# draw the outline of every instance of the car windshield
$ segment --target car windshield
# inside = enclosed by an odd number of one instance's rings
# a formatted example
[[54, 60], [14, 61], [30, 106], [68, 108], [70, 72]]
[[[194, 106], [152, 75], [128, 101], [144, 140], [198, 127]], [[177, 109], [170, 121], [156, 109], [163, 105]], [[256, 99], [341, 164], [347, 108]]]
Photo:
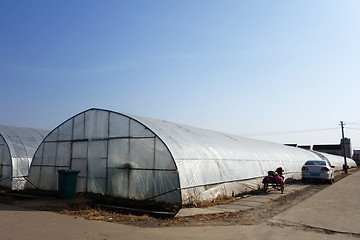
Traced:
[[326, 162], [324, 161], [319, 161], [313, 160], [315, 161], [308, 161], [304, 164], [307, 165], [316, 165], [325, 166], [326, 164]]

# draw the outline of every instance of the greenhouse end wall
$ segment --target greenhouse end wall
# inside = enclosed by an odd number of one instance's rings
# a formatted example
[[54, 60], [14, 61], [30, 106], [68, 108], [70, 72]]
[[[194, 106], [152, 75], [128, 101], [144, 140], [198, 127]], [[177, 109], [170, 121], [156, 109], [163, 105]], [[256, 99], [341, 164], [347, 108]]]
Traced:
[[24, 189], [31, 161], [36, 150], [41, 142], [49, 132], [48, 130], [19, 127], [17, 127], [0, 125], [0, 186], [1, 186], [15, 190], [20, 190]]
[[[173, 159], [164, 143], [148, 128], [130, 117], [110, 111], [97, 109], [90, 109], [71, 118], [52, 131], [44, 140], [36, 151], [29, 175], [29, 181], [39, 189], [50, 190], [56, 190], [58, 183], [57, 171], [63, 169], [79, 170], [77, 192], [91, 192], [120, 198], [142, 200], [150, 200], [177, 204], [181, 204], [178, 173]], [[29, 183], [26, 187], [32, 187]]]
[[6, 142], [2, 136], [0, 135], [0, 181], [0, 186], [8, 188], [12, 188], [12, 159], [10, 153], [10, 151]]

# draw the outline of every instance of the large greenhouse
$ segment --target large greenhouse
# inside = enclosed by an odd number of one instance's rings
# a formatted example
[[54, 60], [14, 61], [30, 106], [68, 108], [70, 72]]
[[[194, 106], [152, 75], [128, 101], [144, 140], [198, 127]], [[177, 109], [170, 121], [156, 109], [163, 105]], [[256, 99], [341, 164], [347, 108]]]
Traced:
[[[29, 187], [35, 186], [40, 189], [47, 190], [57, 190], [58, 175], [57, 170], [67, 169], [80, 171], [78, 178], [77, 192], [98, 193], [109, 196], [128, 199], [149, 200], [174, 204], [186, 204], [237, 194], [253, 188], [257, 188], [268, 170], [274, 170], [279, 166], [283, 167], [287, 176], [291, 178], [298, 177], [304, 162], [310, 159], [321, 159], [326, 156], [306, 150], [282, 145], [188, 126], [170, 122], [125, 114], [99, 109], [90, 109], [72, 117], [53, 130], [42, 142], [34, 155], [29, 174]], [[334, 157], [329, 161], [340, 169], [342, 165], [341, 157]], [[348, 164], [355, 167], [355, 162], [349, 159]]]
[[46, 130], [19, 127], [5, 126], [0, 126], [0, 186], [10, 188], [14, 190], [19, 190], [23, 189], [26, 181], [25, 177], [28, 176], [28, 173], [31, 161], [36, 150], [45, 137], [50, 131]]

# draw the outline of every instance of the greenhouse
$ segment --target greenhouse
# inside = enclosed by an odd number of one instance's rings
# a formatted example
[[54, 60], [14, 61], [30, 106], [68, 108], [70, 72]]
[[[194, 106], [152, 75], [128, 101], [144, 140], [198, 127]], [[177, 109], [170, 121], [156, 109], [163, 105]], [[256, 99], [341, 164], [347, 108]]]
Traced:
[[26, 181], [25, 178], [28, 174], [30, 164], [36, 150], [49, 131], [45, 130], [18, 127], [0, 126], [0, 186], [10, 188], [14, 190], [18, 190], [23, 189]]
[[34, 186], [40, 189], [47, 190], [57, 190], [58, 170], [79, 170], [77, 192], [84, 192], [97, 193], [118, 198], [153, 201], [184, 205], [196, 202], [209, 200], [222, 196], [229, 196], [258, 188], [262, 178], [266, 175], [268, 170], [274, 170], [281, 165], [284, 169], [286, 176], [290, 178], [299, 177], [302, 165], [309, 159], [322, 159], [323, 156], [306, 150], [258, 140], [197, 128], [175, 123], [99, 109], [90, 109], [72, 117], [53, 130], [42, 142], [36, 152], [30, 168], [28, 188]]

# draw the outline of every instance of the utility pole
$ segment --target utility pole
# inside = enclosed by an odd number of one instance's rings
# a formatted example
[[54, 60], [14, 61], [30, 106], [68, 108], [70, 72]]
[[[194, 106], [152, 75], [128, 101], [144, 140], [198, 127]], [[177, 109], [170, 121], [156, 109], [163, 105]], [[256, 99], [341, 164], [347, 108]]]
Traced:
[[348, 173], [348, 169], [346, 156], [346, 152], [345, 147], [346, 147], [345, 142], [344, 132], [344, 128], [343, 125], [344, 127], [343, 121], [340, 121], [342, 133], [342, 146], [343, 150], [344, 162], [343, 169], [346, 175]]

